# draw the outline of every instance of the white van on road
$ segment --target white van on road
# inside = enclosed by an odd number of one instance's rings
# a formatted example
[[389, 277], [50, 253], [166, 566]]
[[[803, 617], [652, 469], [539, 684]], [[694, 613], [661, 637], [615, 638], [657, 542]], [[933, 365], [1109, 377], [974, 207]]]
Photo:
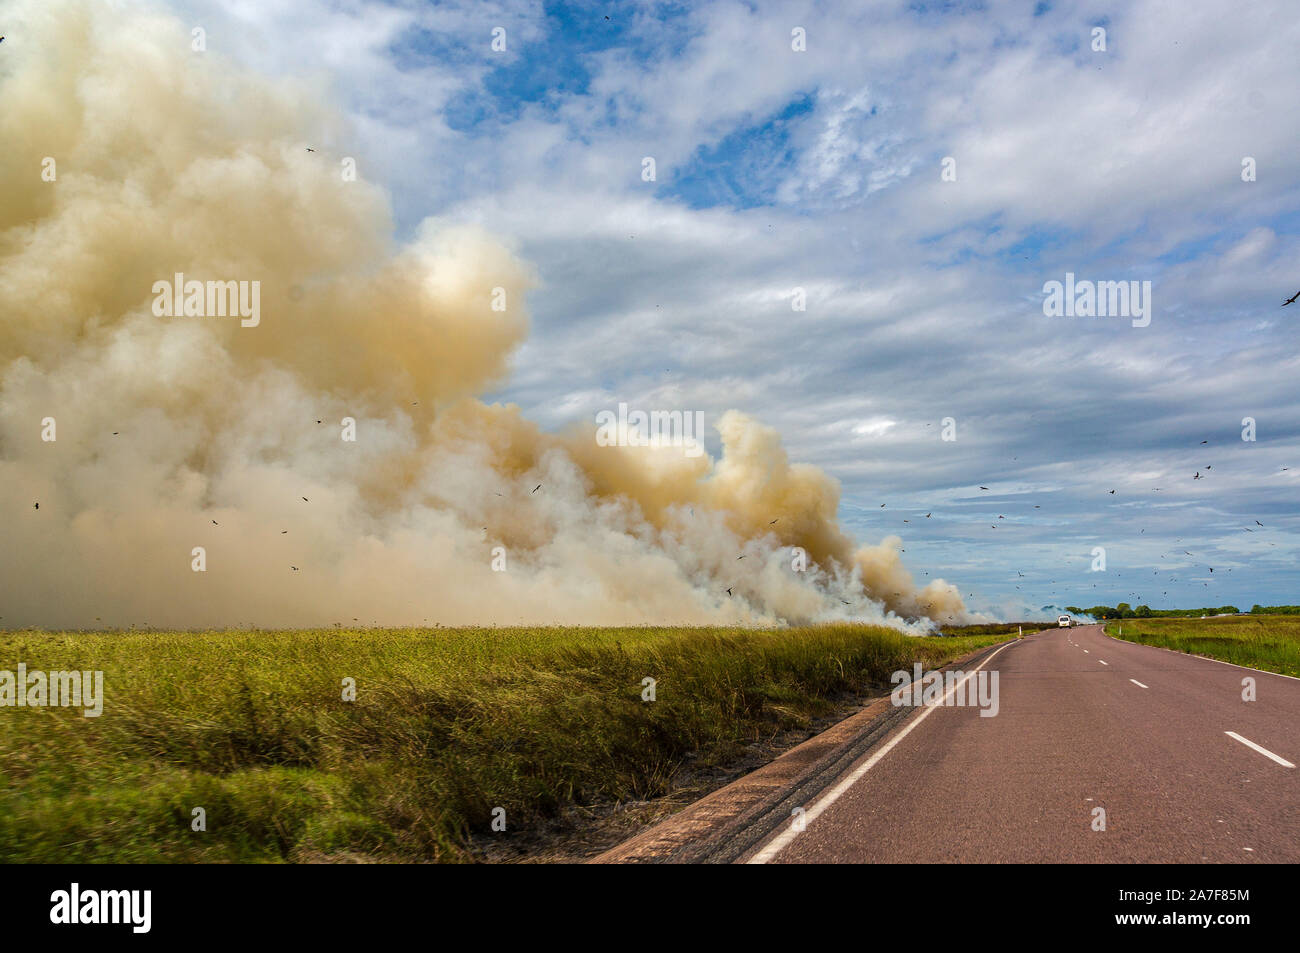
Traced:
[[1069, 627], [1073, 624], [1070, 616], [1066, 615], [1059, 616], [1057, 621], [1058, 627]]

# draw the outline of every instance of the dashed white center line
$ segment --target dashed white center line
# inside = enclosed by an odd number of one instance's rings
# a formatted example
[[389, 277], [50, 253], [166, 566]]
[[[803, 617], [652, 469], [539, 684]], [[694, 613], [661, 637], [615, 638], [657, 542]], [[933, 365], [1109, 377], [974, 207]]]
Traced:
[[1232, 731], [1225, 731], [1227, 735], [1259, 753], [1267, 757], [1286, 768], [1295, 768], [1294, 764], [1288, 761]]
[[1083, 650], [1085, 654], [1090, 654], [1088, 650], [1085, 649]]
[[1131, 682], [1139, 687], [1146, 689], [1150, 687], [1134, 679], [1130, 678], [1130, 682]]
[[1099, 659], [1098, 661], [1102, 664], [1104, 665], [1108, 665], [1108, 663], [1104, 660]]

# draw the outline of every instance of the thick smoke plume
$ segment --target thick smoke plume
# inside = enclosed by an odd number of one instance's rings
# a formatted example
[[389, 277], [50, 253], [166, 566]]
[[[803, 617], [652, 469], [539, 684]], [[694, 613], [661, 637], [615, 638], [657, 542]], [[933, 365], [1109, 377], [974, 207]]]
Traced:
[[[543, 432], [511, 405], [487, 405], [475, 397], [503, 380], [512, 350], [524, 339], [530, 269], [486, 234], [429, 220], [410, 244], [397, 245], [385, 192], [341, 173], [342, 157], [322, 145], [343, 127], [307, 90], [247, 73], [212, 52], [193, 52], [189, 27], [143, 8], [34, 0], [8, 6], [0, 63], [0, 496], [5, 541], [0, 550], [0, 625], [193, 627], [227, 625], [574, 623], [764, 623], [838, 619], [887, 620], [915, 631], [966, 616], [955, 588], [938, 580], [919, 590], [900, 562], [897, 537], [861, 549], [837, 527], [838, 483], [817, 468], [789, 463], [775, 432], [734, 411], [721, 416], [722, 458], [688, 457], [679, 448], [599, 447], [593, 421], [561, 434]], [[260, 324], [245, 328], [238, 317], [157, 316], [154, 285], [178, 273], [197, 280], [260, 281]], [[356, 419], [356, 442], [340, 439], [345, 417]], [[194, 547], [206, 550], [206, 572], [192, 571]], [[793, 571], [796, 546], [807, 551], [808, 571]], [[493, 570], [493, 547], [503, 547], [506, 571]], [[506, 311], [492, 309], [494, 289], [504, 290]]]

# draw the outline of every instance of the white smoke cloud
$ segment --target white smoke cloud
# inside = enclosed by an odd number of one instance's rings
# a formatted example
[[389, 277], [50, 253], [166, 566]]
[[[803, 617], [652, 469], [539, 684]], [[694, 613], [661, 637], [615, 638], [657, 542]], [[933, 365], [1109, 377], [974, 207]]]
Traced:
[[[505, 377], [511, 353], [528, 332], [523, 302], [535, 276], [504, 245], [478, 230], [427, 220], [411, 244], [395, 246], [388, 202], [379, 187], [341, 175], [343, 158], [306, 145], [340, 124], [303, 89], [243, 72], [211, 52], [194, 52], [187, 27], [146, 7], [31, 1], [14, 4], [0, 61], [0, 181], [0, 493], [6, 513], [0, 573], [5, 625], [297, 626], [362, 623], [762, 624], [851, 618], [889, 622], [914, 631], [967, 617], [956, 588], [938, 579], [919, 589], [900, 561], [898, 538], [859, 548], [838, 527], [839, 485], [816, 467], [789, 463], [776, 432], [733, 410], [717, 421], [724, 451], [717, 461], [671, 448], [598, 446], [594, 423], [546, 434], [511, 405], [488, 405], [476, 398]], [[199, 280], [260, 281], [261, 321], [251, 328], [230, 317], [158, 317], [152, 309], [154, 283], [180, 273]], [[343, 418], [356, 419], [356, 442], [341, 440]], [[796, 547], [807, 551], [808, 571], [792, 571]], [[191, 569], [195, 546], [206, 551], [206, 572]], [[42, 440], [45, 418], [54, 418], [57, 440]], [[41, 180], [48, 156], [58, 178]]]

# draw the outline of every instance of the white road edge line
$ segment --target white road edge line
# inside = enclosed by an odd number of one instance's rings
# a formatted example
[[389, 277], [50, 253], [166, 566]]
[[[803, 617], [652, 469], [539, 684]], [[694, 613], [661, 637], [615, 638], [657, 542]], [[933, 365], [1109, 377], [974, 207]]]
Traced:
[[1135, 679], [1129, 678], [1130, 682], [1144, 689], [1148, 689], [1148, 686], [1140, 682]]
[[1236, 733], [1232, 731], [1224, 731], [1227, 735], [1259, 753], [1267, 757], [1286, 768], [1295, 768], [1294, 764], [1286, 760]]
[[[975, 674], [985, 667], [1000, 651], [1016, 643], [1010, 642], [998, 648], [982, 663], [957, 683], [936, 704], [923, 706], [920, 714], [886, 744], [814, 803], [803, 815], [804, 828], [818, 817], [876, 765], [900, 742], [928, 717], [936, 708], [943, 707], [949, 697]], [[748, 860], [746, 864], [765, 864], [777, 856], [800, 833], [788, 824], [778, 835]]]
[[1098, 661], [1102, 664], [1104, 665], [1108, 665], [1108, 663], [1104, 660], [1099, 659]]

